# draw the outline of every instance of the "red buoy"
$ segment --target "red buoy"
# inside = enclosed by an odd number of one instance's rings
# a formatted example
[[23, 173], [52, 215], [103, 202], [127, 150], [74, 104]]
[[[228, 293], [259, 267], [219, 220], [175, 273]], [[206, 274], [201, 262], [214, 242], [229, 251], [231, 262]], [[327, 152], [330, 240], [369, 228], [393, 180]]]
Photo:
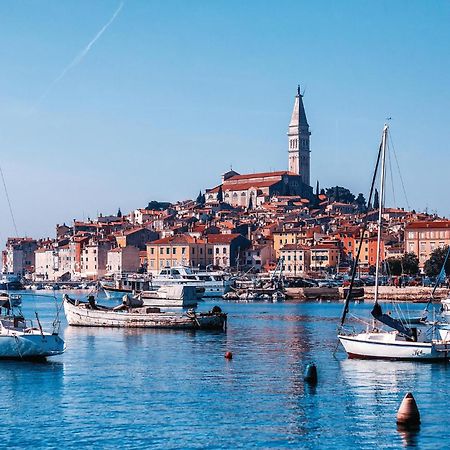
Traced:
[[408, 392], [405, 396], [398, 410], [397, 415], [397, 425], [407, 428], [412, 428], [420, 426], [420, 414], [415, 400], [412, 393]]
[[227, 351], [224, 356], [225, 358], [230, 360], [231, 358], [232, 360], [233, 356], [232, 352], [228, 351]]

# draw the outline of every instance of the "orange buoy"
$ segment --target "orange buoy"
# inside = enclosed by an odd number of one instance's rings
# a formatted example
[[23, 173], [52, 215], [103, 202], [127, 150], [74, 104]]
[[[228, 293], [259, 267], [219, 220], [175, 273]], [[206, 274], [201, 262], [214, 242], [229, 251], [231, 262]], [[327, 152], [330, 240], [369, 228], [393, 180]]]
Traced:
[[225, 358], [230, 360], [231, 358], [232, 360], [233, 356], [232, 352], [228, 351], [227, 351], [224, 356]]
[[408, 428], [412, 428], [420, 426], [420, 414], [415, 400], [412, 393], [408, 392], [403, 399], [398, 410], [397, 415], [397, 424], [402, 427]]

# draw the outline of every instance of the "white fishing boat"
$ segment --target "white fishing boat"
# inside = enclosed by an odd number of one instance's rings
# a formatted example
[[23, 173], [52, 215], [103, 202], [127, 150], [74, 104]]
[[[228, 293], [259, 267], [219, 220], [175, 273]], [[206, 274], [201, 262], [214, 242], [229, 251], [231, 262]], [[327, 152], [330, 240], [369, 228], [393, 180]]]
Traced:
[[[349, 308], [349, 304], [359, 256], [363, 239], [360, 239], [360, 245], [353, 269], [352, 280], [346, 299], [341, 321], [338, 337], [349, 358], [365, 358], [399, 360], [448, 360], [450, 348], [449, 342], [432, 338], [433, 328], [430, 335], [426, 330], [411, 327], [407, 323], [383, 313], [382, 308], [378, 301], [378, 291], [380, 276], [380, 263], [382, 220], [383, 207], [385, 191], [385, 169], [388, 128], [385, 124], [369, 197], [369, 203], [371, 203], [374, 189], [377, 170], [381, 162], [380, 177], [380, 204], [378, 214], [378, 227], [375, 282], [375, 303], [372, 311], [373, 323], [368, 325], [365, 331], [359, 332], [352, 330], [345, 331], [344, 324]], [[367, 214], [362, 233], [363, 236], [367, 226]], [[383, 324], [388, 326], [392, 330], [385, 330], [381, 328]]]
[[202, 329], [226, 330], [227, 315], [217, 306], [208, 312], [197, 312], [190, 310], [184, 314], [162, 311], [158, 308], [145, 306], [135, 298], [125, 297], [122, 304], [113, 308], [97, 304], [93, 296], [90, 296], [88, 302], [71, 299], [68, 295], [63, 295], [64, 309], [68, 324], [72, 326], [101, 327], [138, 328], [152, 328], [189, 330]]
[[20, 301], [18, 297], [13, 298], [5, 292], [0, 295], [0, 359], [13, 359], [26, 360], [41, 359], [52, 356], [58, 355], [63, 353], [65, 349], [64, 341], [60, 338], [56, 330], [51, 333], [43, 331], [39, 318], [36, 316], [37, 327], [32, 322], [25, 320], [20, 308]]
[[203, 295], [205, 297], [221, 297], [230, 290], [231, 282], [227, 277], [227, 273], [220, 271], [193, 271], [190, 267], [184, 266], [176, 266], [162, 269], [158, 275], [152, 277], [151, 283], [154, 287], [163, 286], [169, 284], [177, 283], [194, 286], [204, 290]]

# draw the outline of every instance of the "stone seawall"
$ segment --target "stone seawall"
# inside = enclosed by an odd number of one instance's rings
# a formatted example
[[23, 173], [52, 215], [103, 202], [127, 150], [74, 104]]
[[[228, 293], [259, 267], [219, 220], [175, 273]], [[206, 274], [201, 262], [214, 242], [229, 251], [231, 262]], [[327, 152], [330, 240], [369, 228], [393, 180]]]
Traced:
[[[397, 288], [393, 286], [379, 286], [379, 299], [384, 301], [387, 300], [398, 301], [421, 302], [426, 303], [429, 299], [433, 288], [417, 287], [409, 287]], [[346, 297], [348, 288], [328, 288], [312, 287], [310, 288], [286, 288], [285, 292], [288, 299], [309, 300], [319, 299], [328, 300], [342, 300]], [[362, 288], [354, 288], [353, 295], [354, 298], [363, 298], [369, 301], [374, 299], [374, 295], [375, 287], [366, 287]], [[449, 295], [450, 290], [445, 288], [438, 288], [435, 293], [434, 297], [437, 302], [445, 298]]]
[[[399, 288], [392, 286], [379, 286], [379, 299], [382, 300], [407, 301], [418, 302], [428, 302], [431, 296], [432, 288], [420, 287], [411, 287], [411, 286]], [[443, 288], [437, 288], [434, 297], [437, 301], [448, 297], [449, 289]], [[373, 287], [364, 287], [364, 298], [367, 300], [373, 300], [375, 288]]]

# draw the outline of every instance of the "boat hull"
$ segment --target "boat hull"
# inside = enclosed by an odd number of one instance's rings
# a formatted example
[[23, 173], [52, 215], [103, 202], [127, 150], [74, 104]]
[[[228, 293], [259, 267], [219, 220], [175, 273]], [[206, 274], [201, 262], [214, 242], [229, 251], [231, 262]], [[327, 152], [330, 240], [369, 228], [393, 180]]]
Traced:
[[193, 314], [192, 317], [184, 314], [180, 314], [165, 312], [155, 312], [145, 313], [139, 312], [117, 311], [98, 309], [87, 309], [84, 304], [82, 306], [72, 304], [69, 300], [64, 300], [64, 309], [68, 324], [72, 326], [99, 327], [130, 328], [149, 328], [190, 330], [197, 329], [216, 329], [221, 330], [225, 328], [226, 322], [226, 315], [222, 314]]
[[26, 360], [39, 359], [58, 355], [63, 353], [65, 349], [64, 341], [57, 335], [44, 333], [43, 335], [39, 333], [30, 334], [28, 333], [19, 333], [13, 332], [6, 334], [0, 334], [0, 359], [22, 359]]
[[[441, 360], [448, 360], [450, 353], [450, 346], [444, 343], [400, 341], [395, 341], [395, 333], [362, 333], [354, 336], [346, 335], [338, 335], [339, 339], [345, 350], [349, 358], [366, 359], [406, 360], [432, 361]], [[372, 339], [375, 337], [379, 339]]]

